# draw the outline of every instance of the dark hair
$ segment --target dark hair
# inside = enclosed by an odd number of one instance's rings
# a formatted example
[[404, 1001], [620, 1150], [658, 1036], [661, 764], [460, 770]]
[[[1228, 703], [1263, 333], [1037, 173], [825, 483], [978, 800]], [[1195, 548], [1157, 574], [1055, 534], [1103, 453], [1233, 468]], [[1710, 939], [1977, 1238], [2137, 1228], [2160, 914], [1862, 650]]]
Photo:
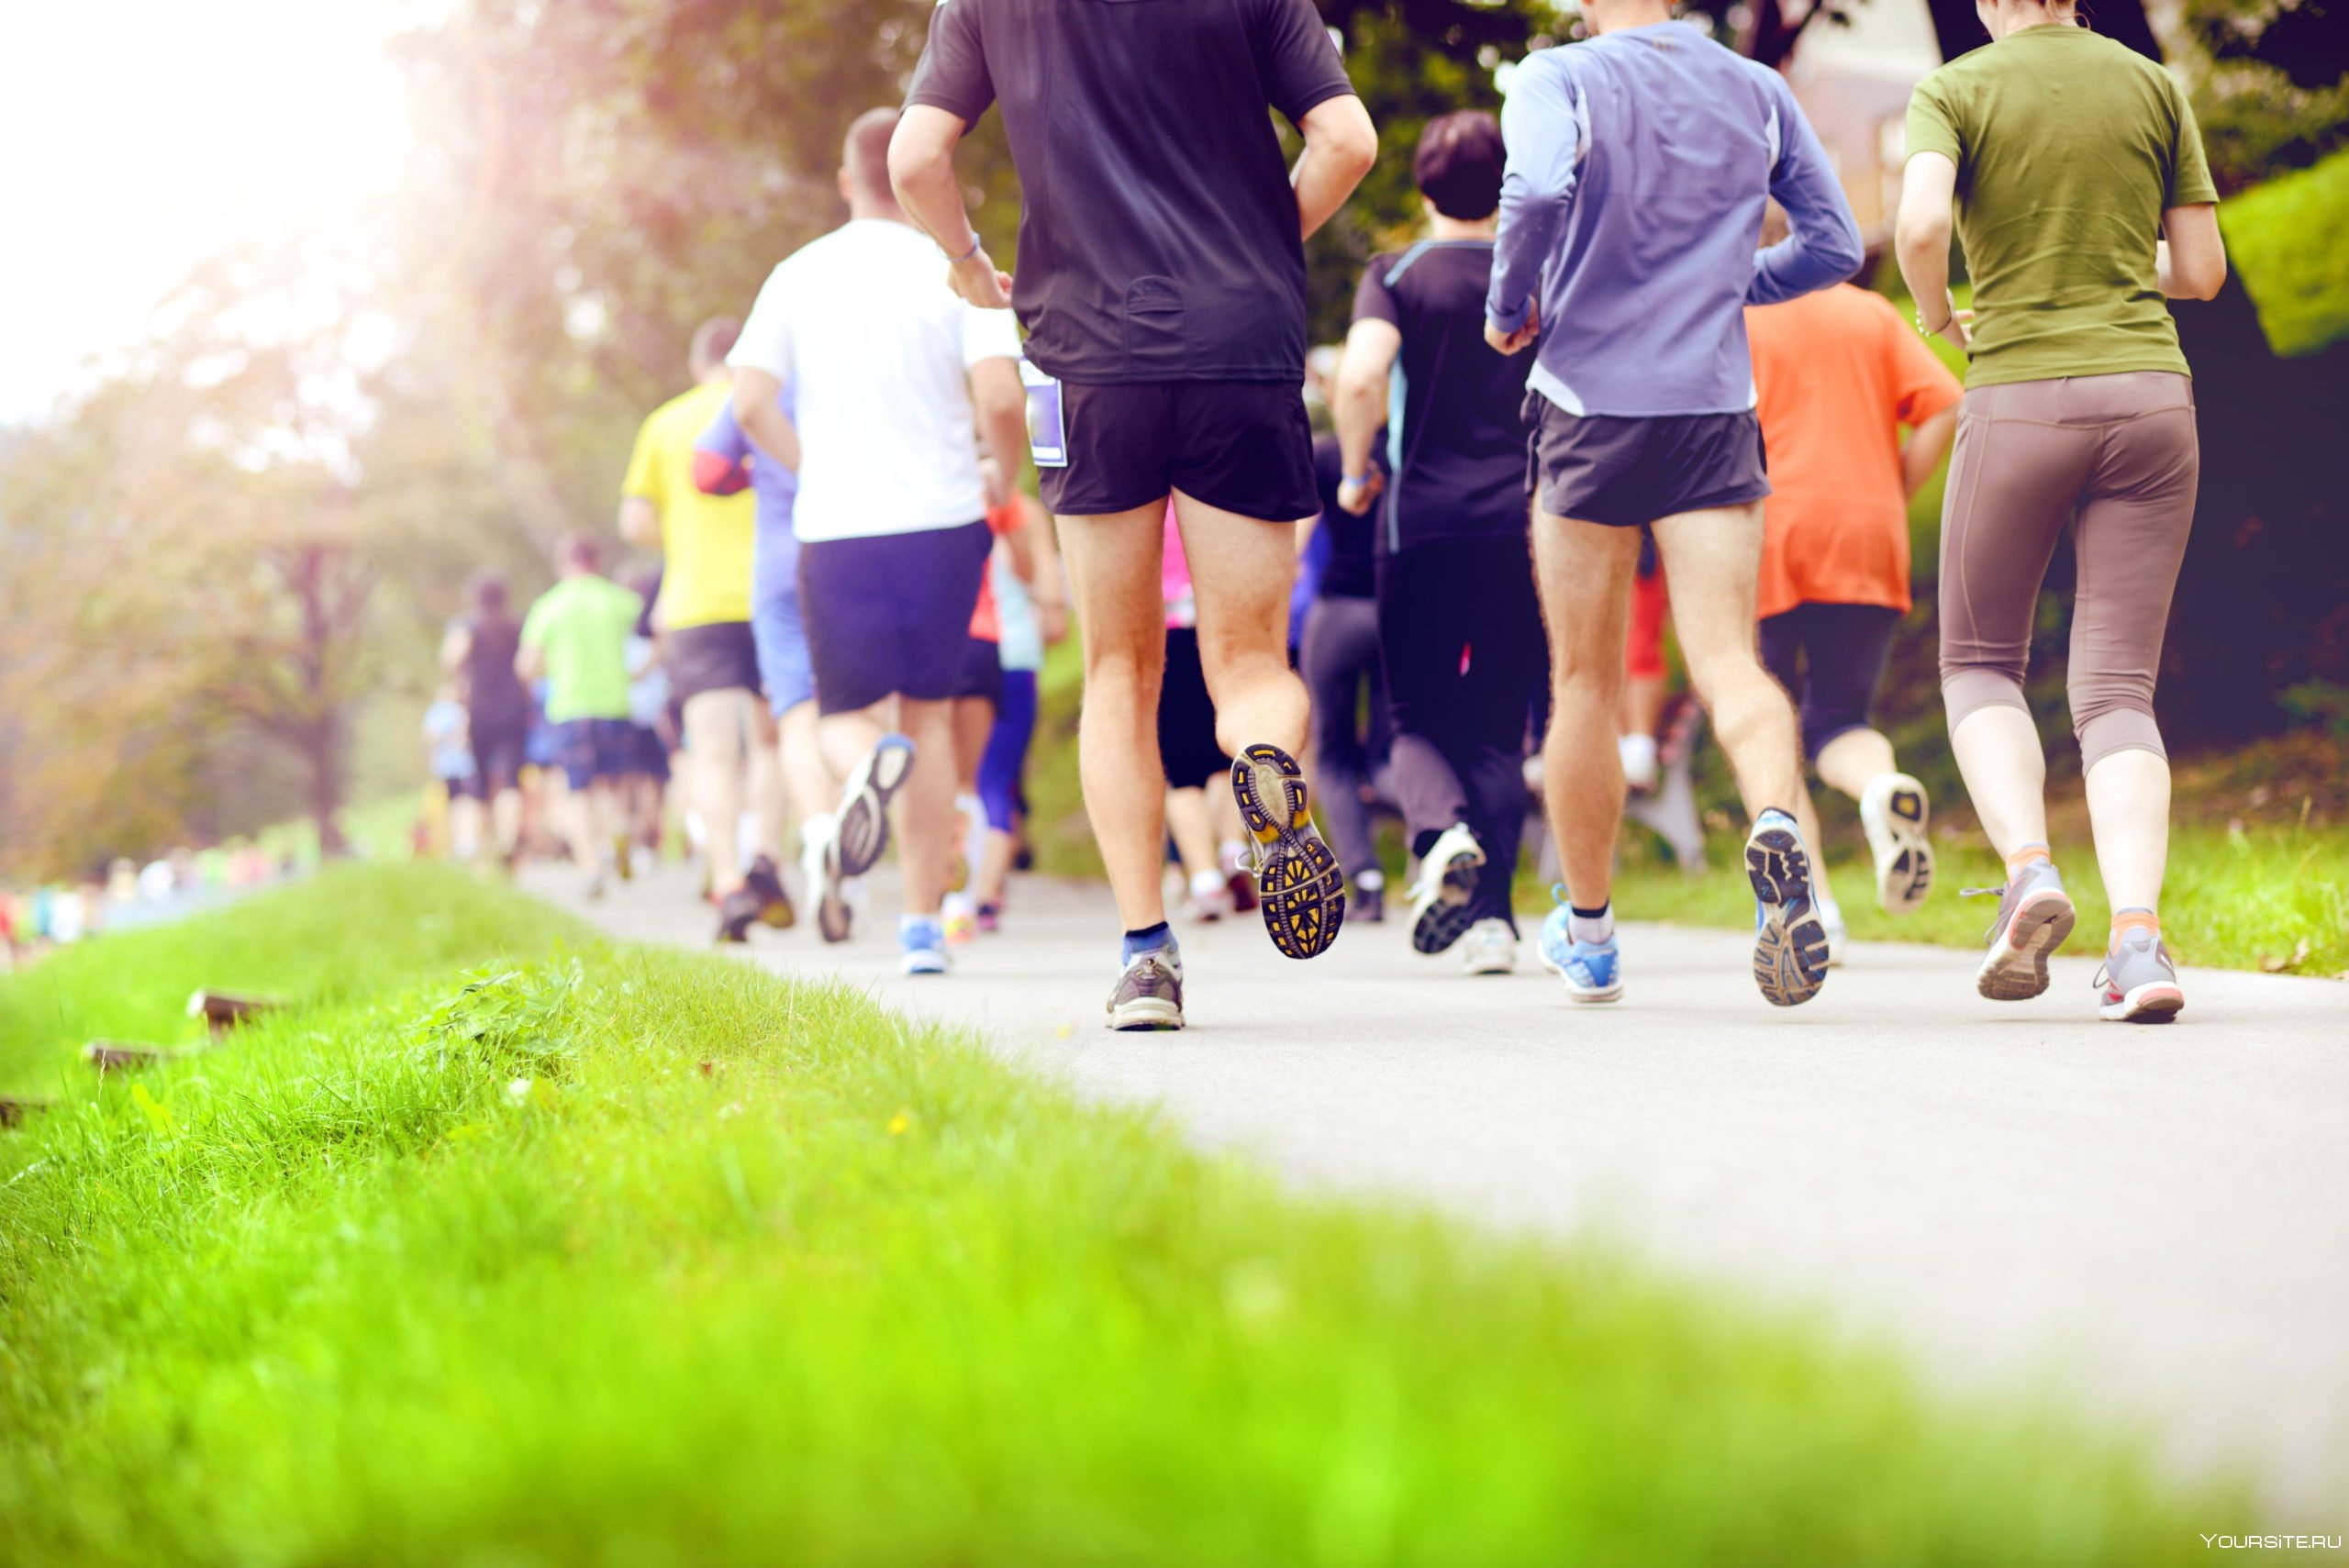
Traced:
[[894, 201], [888, 165], [889, 146], [899, 118], [899, 110], [885, 106], [867, 110], [852, 122], [843, 142], [842, 164], [852, 183], [870, 195]]
[[720, 316], [705, 320], [695, 330], [690, 343], [689, 362], [692, 373], [697, 379], [724, 362], [740, 338], [742, 324], [736, 318]]
[[567, 535], [561, 545], [561, 558], [565, 564], [592, 572], [598, 569], [600, 562], [600, 544], [594, 535], [582, 531]]
[[469, 591], [475, 613], [483, 620], [495, 623], [507, 616], [508, 605], [508, 586], [503, 575], [496, 571], [484, 569], [474, 575], [471, 582]]
[[1488, 112], [1470, 108], [1431, 118], [1422, 133], [1414, 160], [1414, 179], [1419, 190], [1443, 217], [1473, 222], [1491, 216], [1497, 208], [1506, 161], [1506, 149], [1497, 119]]

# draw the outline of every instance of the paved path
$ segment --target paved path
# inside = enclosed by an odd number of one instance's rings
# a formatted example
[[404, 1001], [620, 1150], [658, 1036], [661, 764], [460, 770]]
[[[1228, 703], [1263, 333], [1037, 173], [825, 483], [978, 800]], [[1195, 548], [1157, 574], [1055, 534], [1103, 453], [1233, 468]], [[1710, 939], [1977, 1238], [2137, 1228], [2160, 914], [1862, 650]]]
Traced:
[[[1625, 931], [1628, 998], [1615, 1008], [1576, 1008], [1528, 955], [1518, 977], [1475, 979], [1410, 952], [1402, 925], [1348, 925], [1332, 951], [1308, 967], [1277, 957], [1254, 919], [1183, 930], [1192, 1028], [1176, 1035], [1112, 1035], [1100, 1028], [1116, 927], [1105, 889], [1029, 880], [1018, 886], [1008, 930], [963, 949], [951, 978], [900, 979], [885, 919], [842, 948], [822, 948], [808, 927], [755, 936], [750, 959], [786, 973], [836, 974], [910, 1012], [977, 1027], [997, 1051], [1060, 1075], [1085, 1095], [1160, 1105], [1200, 1143], [1249, 1151], [1301, 1183], [1402, 1195], [1503, 1227], [1608, 1236], [1739, 1297], [1820, 1308], [1856, 1334], [1890, 1337], [1945, 1385], [2046, 1388], [2111, 1426], [2144, 1425], [2181, 1468], [2247, 1463], [2292, 1518], [2211, 1526], [2337, 1531], [2349, 1522], [2349, 984], [2188, 971], [2188, 1012], [2166, 1029], [2101, 1025], [2091, 1008], [2092, 958], [2063, 961], [2049, 995], [2017, 1006], [1976, 998], [1967, 953], [1862, 943], [1813, 1005], [1784, 1013], [1762, 1002], [1747, 972], [1750, 942], [1731, 933], [1637, 926]], [[583, 912], [617, 936], [699, 945], [711, 928], [682, 870], [671, 869]], [[533, 887], [568, 904], [569, 879], [538, 875]]]

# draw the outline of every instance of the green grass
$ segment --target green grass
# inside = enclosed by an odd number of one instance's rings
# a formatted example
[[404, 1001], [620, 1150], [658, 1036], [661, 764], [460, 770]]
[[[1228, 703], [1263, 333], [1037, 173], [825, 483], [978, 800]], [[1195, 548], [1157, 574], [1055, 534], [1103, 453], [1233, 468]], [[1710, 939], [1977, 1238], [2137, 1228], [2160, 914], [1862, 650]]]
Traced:
[[[607, 948], [515, 895], [431, 867], [347, 869], [184, 928], [104, 940], [0, 985], [0, 1047], [14, 1080], [69, 1084], [68, 1102], [0, 1140], [0, 1562], [39, 1563], [1556, 1563], [2153, 1564], [2201, 1560], [2208, 1520], [2246, 1517], [2244, 1495], [2157, 1484], [2132, 1452], [2015, 1405], [1929, 1401], [1891, 1359], [1650, 1276], [1602, 1252], [1501, 1242], [1407, 1212], [1287, 1197], [1248, 1166], [1194, 1155], [1147, 1116], [1087, 1108], [957, 1040], [906, 1027], [845, 990], [795, 985], [714, 958]], [[82, 1034], [165, 1034], [194, 981], [273, 987], [300, 1006], [216, 1052], [102, 1091], [70, 1081]]]
[[2289, 356], [2313, 353], [2349, 333], [2349, 256], [2341, 240], [2349, 230], [2349, 149], [2343, 149], [2306, 170], [2282, 175], [2221, 204], [2219, 214], [2229, 250], [2255, 305], [2264, 331], [2277, 354]]

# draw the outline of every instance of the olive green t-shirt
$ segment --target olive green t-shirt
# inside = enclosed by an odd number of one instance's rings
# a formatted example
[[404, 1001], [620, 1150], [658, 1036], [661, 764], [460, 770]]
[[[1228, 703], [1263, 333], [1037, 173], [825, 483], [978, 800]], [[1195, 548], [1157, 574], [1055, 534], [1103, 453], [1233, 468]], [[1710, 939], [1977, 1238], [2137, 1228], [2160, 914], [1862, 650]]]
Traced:
[[1907, 155], [1940, 151], [1956, 164], [1957, 233], [1975, 287], [1969, 386], [2144, 371], [2189, 372], [2156, 276], [2156, 249], [2164, 209], [2217, 200], [2191, 108], [2166, 70], [2124, 46], [2078, 27], [2047, 24], [2023, 29], [1941, 66], [1918, 87], [1907, 113]]

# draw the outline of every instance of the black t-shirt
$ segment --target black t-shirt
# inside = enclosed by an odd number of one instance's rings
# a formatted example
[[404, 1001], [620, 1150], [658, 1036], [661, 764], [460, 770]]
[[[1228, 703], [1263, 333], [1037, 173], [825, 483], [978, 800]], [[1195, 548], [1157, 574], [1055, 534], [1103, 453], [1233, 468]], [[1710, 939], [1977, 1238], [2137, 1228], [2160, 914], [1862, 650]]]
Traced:
[[[1317, 437], [1313, 448], [1317, 487], [1320, 501], [1319, 528], [1330, 535], [1330, 551], [1317, 591], [1321, 597], [1374, 597], [1375, 593], [1375, 542], [1378, 507], [1375, 505], [1360, 517], [1347, 512], [1336, 501], [1343, 467], [1340, 443], [1335, 434]], [[1373, 449], [1372, 465], [1384, 473], [1386, 468], [1383, 430]]]
[[519, 650], [519, 626], [509, 617], [476, 618], [465, 624], [470, 638], [465, 663], [466, 707], [473, 733], [484, 738], [518, 734], [528, 727], [531, 702], [514, 668]]
[[1388, 321], [1403, 337], [1397, 361], [1400, 408], [1389, 407], [1390, 430], [1399, 419], [1396, 470], [1387, 486], [1378, 545], [1388, 552], [1442, 539], [1523, 534], [1530, 521], [1526, 494], [1527, 437], [1522, 409], [1532, 356], [1503, 357], [1485, 342], [1485, 309], [1493, 256], [1491, 241], [1423, 241], [1398, 255], [1374, 257], [1358, 287], [1353, 318]]
[[941, 0], [906, 102], [940, 107], [971, 123], [998, 102], [1025, 192], [1013, 295], [1032, 361], [1056, 377], [1080, 384], [1231, 380], [1303, 382], [1307, 284], [1296, 202], [1268, 106], [1296, 123], [1320, 102], [1353, 92], [1336, 50], [1310, 0]]

